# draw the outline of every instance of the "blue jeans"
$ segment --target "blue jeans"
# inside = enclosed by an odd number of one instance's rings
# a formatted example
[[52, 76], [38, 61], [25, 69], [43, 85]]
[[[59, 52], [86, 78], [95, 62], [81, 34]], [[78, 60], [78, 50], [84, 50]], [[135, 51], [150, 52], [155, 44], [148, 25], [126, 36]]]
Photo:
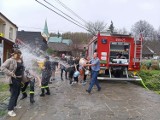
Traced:
[[98, 71], [92, 71], [91, 74], [91, 81], [90, 85], [88, 89], [89, 92], [91, 92], [93, 86], [96, 85], [98, 90], [101, 88], [97, 79], [98, 73]]

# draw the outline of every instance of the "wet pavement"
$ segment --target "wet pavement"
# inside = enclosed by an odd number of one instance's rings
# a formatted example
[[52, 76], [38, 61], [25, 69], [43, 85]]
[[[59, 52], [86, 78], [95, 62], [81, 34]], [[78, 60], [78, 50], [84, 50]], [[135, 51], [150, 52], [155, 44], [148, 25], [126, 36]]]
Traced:
[[80, 85], [82, 84], [69, 85], [69, 80], [62, 81], [58, 79], [53, 82], [54, 83], [49, 85], [51, 90], [51, 96], [46, 95], [45, 97], [39, 97], [40, 92], [40, 88], [37, 88], [35, 98], [36, 102], [33, 104], [29, 104], [29, 97], [24, 100], [19, 101], [19, 104], [22, 105], [22, 109], [15, 110], [18, 116], [14, 117], [5, 116], [4, 120], [160, 120], [160, 96], [151, 91], [148, 91], [141, 87], [131, 83], [122, 81], [123, 82], [113, 81], [106, 81], [100, 82], [102, 89], [99, 93], [96, 88], [97, 87], [93, 87], [92, 94], [88, 94], [84, 91], [88, 88], [88, 83], [84, 86]]

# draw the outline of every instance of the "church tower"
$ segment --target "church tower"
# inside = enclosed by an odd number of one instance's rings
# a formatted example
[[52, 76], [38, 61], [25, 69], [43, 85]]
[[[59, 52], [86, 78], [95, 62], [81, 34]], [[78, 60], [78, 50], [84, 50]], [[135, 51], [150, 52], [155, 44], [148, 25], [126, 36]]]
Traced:
[[46, 40], [47, 42], [50, 36], [48, 30], [47, 21], [45, 19], [45, 25], [43, 30], [42, 35]]

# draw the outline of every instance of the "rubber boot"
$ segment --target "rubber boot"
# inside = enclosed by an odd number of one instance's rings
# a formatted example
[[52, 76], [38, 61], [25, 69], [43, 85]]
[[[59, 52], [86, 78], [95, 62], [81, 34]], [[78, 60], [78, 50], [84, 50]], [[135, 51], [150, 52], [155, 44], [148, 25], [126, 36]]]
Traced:
[[40, 95], [41, 97], [45, 96], [44, 92], [44, 88], [41, 88], [42, 93]]
[[69, 77], [70, 85], [72, 84], [72, 79], [70, 78]]
[[32, 94], [34, 93], [30, 94], [30, 103], [32, 103], [32, 105], [35, 101], [34, 98], [34, 94]]
[[47, 92], [46, 95], [50, 95], [50, 90], [48, 86], [47, 88], [45, 88]]
[[22, 93], [22, 97], [19, 99], [21, 100], [25, 99], [27, 97], [27, 93], [25, 92], [26, 93]]

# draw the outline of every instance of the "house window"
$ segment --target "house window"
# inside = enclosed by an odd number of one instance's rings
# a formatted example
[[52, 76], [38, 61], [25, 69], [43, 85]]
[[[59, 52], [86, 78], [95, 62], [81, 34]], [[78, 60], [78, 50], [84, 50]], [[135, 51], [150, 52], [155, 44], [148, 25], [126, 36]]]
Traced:
[[9, 32], [9, 39], [13, 39], [13, 28], [10, 27]]

